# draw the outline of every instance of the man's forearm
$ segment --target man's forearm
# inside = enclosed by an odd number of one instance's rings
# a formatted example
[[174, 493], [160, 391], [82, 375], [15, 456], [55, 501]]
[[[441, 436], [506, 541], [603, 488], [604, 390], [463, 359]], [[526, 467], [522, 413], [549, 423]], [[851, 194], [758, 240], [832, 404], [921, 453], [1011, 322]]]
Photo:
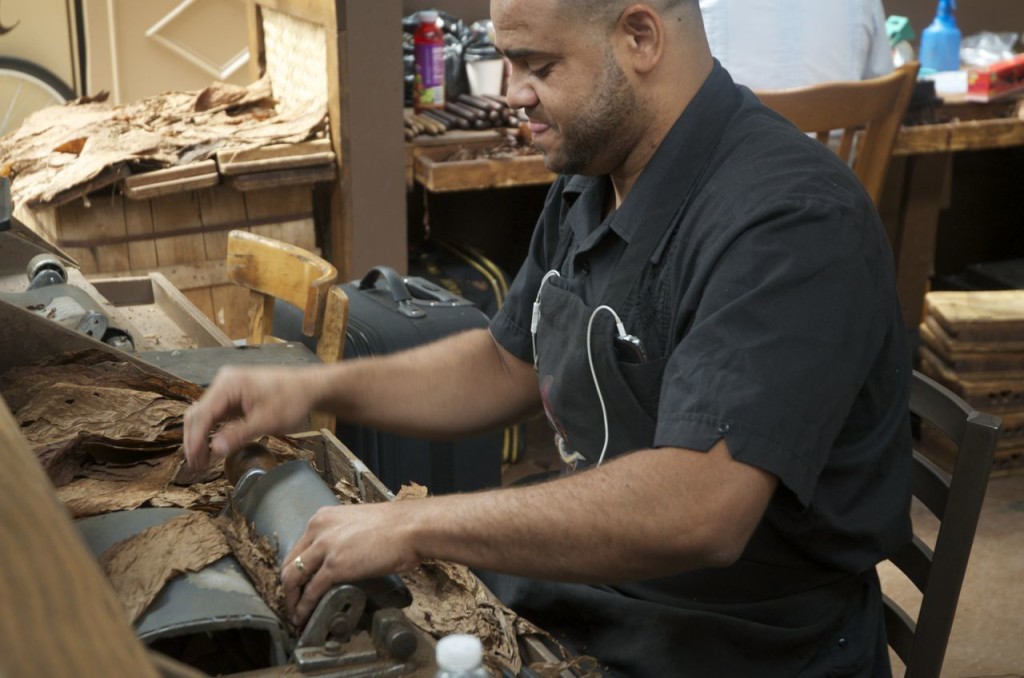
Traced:
[[727, 565], [738, 557], [759, 521], [776, 484], [775, 477], [732, 460], [723, 442], [707, 453], [673, 449], [647, 450], [631, 454], [596, 469], [540, 485], [428, 499], [408, 507], [410, 538], [419, 557], [452, 560], [472, 566], [525, 576], [570, 581], [609, 582], [659, 577], [701, 567]]
[[320, 382], [315, 388], [322, 394], [317, 405], [321, 409], [335, 413], [343, 420], [408, 435], [439, 438], [451, 435], [465, 435], [492, 429], [519, 419], [533, 411], [540, 405], [535, 372], [532, 367], [510, 355], [499, 346], [487, 330], [472, 330], [403, 352], [378, 358], [344, 361], [318, 371], [315, 378]]

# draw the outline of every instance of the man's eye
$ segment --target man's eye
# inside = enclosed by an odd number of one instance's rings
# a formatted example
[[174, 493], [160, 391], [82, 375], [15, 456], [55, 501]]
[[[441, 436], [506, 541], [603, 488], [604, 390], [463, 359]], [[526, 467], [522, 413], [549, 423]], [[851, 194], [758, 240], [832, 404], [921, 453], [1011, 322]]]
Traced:
[[554, 65], [553, 63], [548, 63], [538, 68], [529, 70], [531, 75], [540, 79], [546, 78], [550, 73]]

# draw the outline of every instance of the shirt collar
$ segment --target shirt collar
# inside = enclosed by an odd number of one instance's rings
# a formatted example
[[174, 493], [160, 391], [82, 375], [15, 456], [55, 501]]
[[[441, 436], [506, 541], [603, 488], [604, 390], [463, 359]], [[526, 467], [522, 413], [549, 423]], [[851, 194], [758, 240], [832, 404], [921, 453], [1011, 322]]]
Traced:
[[[725, 125], [736, 107], [740, 95], [731, 78], [716, 59], [711, 73], [670, 130], [638, 178], [626, 199], [611, 219], [610, 228], [628, 244], [641, 226], [650, 223], [653, 217], [671, 217], [697, 180], [701, 169], [720, 138]], [[562, 199], [567, 209], [572, 208], [583, 194], [588, 194], [580, 207], [602, 199], [606, 176], [598, 177], [575, 175], [568, 178], [562, 191]], [[570, 220], [578, 241], [582, 241], [601, 222], [578, 218]], [[678, 194], [680, 200], [664, 200], [665, 190]], [[657, 214], [667, 210], [669, 214]]]

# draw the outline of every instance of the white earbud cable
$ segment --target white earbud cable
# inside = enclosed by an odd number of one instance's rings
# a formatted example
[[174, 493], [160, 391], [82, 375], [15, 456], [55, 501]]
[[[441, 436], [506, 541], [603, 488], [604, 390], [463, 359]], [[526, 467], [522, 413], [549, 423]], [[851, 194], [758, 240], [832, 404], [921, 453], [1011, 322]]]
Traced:
[[545, 283], [552, 277], [561, 276], [557, 270], [549, 270], [543, 277], [541, 281], [532, 307], [531, 324], [531, 340], [532, 344], [534, 368], [538, 369], [538, 361], [537, 344], [536, 339], [540, 317], [540, 299]]
[[602, 305], [594, 309], [588, 321], [586, 337], [588, 361], [590, 370], [601, 408], [604, 431], [604, 442], [596, 466], [600, 466], [605, 456], [609, 443], [610, 433], [606, 406], [596, 373], [593, 361], [591, 342], [592, 326], [595, 318], [600, 311], [604, 310], [610, 312], [615, 319], [616, 325], [620, 336], [625, 336], [626, 332], [623, 323], [613, 308], [606, 305]]

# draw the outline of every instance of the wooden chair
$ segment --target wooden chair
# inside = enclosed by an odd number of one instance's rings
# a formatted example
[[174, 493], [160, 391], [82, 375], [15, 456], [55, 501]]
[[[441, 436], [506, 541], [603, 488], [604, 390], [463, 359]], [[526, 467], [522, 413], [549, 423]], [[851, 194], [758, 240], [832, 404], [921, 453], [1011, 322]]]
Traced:
[[[233, 230], [228, 235], [226, 270], [229, 281], [250, 289], [248, 345], [254, 345], [275, 342], [272, 334], [275, 298], [285, 301], [303, 310], [303, 334], [317, 338], [316, 354], [323, 363], [341, 360], [348, 312], [348, 297], [335, 283], [339, 274], [334, 266], [319, 256], [293, 245], [245, 231]], [[334, 418], [316, 412], [310, 421], [315, 430], [325, 428], [334, 431]]]
[[762, 91], [756, 92], [762, 102], [786, 118], [803, 131], [815, 134], [820, 141], [828, 143], [833, 131], [843, 131], [836, 150], [839, 156], [849, 163], [878, 206], [894, 143], [914, 89], [918, 68], [917, 62], [900, 67], [890, 74], [866, 81], [832, 82], [785, 90]]
[[943, 386], [915, 371], [913, 375], [910, 398], [910, 411], [921, 419], [922, 425], [949, 439], [957, 450], [953, 473], [947, 475], [918, 451], [914, 450], [913, 495], [941, 521], [933, 550], [917, 536], [891, 561], [922, 593], [921, 606], [915, 622], [896, 602], [884, 595], [888, 644], [906, 665], [905, 678], [930, 678], [939, 676], [990, 473], [994, 451], [1001, 424], [1000, 418], [976, 410]]

